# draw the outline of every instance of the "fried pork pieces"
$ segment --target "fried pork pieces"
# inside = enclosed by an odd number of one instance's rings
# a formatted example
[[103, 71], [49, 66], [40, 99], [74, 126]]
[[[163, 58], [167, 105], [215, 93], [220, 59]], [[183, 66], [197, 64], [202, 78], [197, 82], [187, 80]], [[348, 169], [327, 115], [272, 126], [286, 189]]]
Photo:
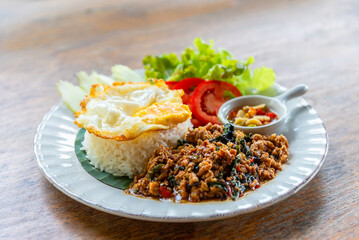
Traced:
[[231, 125], [224, 126], [208, 124], [208, 125], [191, 130], [176, 148], [160, 147], [155, 151], [152, 157], [147, 163], [145, 173], [135, 177], [133, 186], [127, 192], [131, 194], [162, 199], [170, 198], [177, 202], [184, 201], [197, 202], [208, 199], [218, 199], [223, 200], [229, 198], [234, 200], [243, 195], [245, 191], [257, 189], [262, 183], [275, 177], [276, 171], [281, 170], [282, 164], [288, 160], [288, 140], [282, 135], [278, 136], [274, 134], [270, 136], [265, 136], [257, 134], [246, 136], [241, 132], [233, 129]]

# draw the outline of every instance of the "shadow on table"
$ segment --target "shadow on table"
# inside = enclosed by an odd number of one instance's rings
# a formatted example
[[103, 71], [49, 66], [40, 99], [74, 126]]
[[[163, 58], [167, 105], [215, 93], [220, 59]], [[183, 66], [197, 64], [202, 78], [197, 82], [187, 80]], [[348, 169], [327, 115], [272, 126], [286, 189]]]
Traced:
[[312, 231], [311, 226], [316, 226], [322, 211], [323, 201], [322, 188], [324, 185], [320, 171], [313, 181], [293, 196], [276, 204], [255, 212], [238, 216], [233, 218], [222, 220], [206, 222], [188, 223], [160, 223], [134, 220], [116, 216], [96, 210], [81, 204], [75, 201], [58, 191], [49, 191], [49, 183], [42, 184], [45, 199], [44, 200], [45, 204], [44, 208], [51, 212], [62, 224], [62, 228], [67, 230], [68, 234], [75, 237], [79, 237], [87, 239], [110, 239], [114, 238], [135, 239], [190, 239], [194, 238], [209, 239], [223, 238], [240, 239], [257, 239], [261, 238], [272, 239], [280, 239], [297, 238], [304, 235], [308, 231]]

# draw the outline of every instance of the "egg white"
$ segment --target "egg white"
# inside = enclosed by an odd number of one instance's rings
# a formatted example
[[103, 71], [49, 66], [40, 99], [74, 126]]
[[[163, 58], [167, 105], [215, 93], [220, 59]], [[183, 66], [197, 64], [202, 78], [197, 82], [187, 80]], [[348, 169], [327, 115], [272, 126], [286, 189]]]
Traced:
[[120, 83], [116, 82], [109, 86], [98, 84], [92, 86], [90, 94], [81, 103], [81, 111], [76, 112], [76, 118], [75, 123], [80, 127], [84, 127], [91, 133], [103, 138], [119, 140], [128, 140], [133, 139], [148, 131], [167, 129], [185, 121], [191, 117], [191, 113], [187, 105], [183, 104], [181, 98], [183, 94], [183, 90], [169, 90], [167, 86], [163, 80], [156, 80], [152, 83]]

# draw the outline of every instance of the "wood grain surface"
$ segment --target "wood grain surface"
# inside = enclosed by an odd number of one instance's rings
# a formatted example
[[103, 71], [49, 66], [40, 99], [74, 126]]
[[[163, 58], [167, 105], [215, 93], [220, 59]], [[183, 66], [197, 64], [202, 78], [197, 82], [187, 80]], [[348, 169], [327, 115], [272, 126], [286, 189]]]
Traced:
[[[359, 239], [359, 146], [358, 142], [359, 130], [359, 0], [276, 0], [272, 1], [260, 0], [236, 1], [232, 0], [190, 1], [144, 1], [116, 0], [94, 1], [85, 0], [67, 1], [55, 1], [16, 0], [0, 2], [0, 120], [0, 239]], [[61, 79], [75, 82], [74, 73], [82, 70], [109, 73], [110, 66], [120, 63], [140, 69], [144, 55], [171, 52], [179, 53], [198, 36], [206, 40], [213, 39], [216, 45], [228, 49], [238, 58], [255, 57], [257, 66], [263, 65], [275, 69], [278, 82], [288, 88], [300, 83], [306, 83], [310, 89], [305, 98], [316, 110], [324, 121], [329, 134], [330, 146], [326, 161], [317, 175], [309, 184], [292, 197], [260, 211], [220, 221], [192, 223], [159, 223], [133, 220], [104, 213], [76, 202], [55, 189], [41, 174], [33, 154], [33, 140], [37, 126], [46, 112], [61, 99], [54, 86]]]

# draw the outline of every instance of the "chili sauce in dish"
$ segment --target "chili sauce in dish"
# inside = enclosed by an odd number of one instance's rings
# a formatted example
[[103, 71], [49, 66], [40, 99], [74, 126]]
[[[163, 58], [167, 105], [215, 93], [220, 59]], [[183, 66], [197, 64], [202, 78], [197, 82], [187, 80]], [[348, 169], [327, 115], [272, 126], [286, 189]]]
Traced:
[[265, 125], [267, 125], [278, 120], [278, 118], [277, 114], [272, 111], [264, 104], [259, 104], [261, 105], [251, 106], [247, 105], [242, 107], [236, 108], [237, 109], [231, 111], [228, 116], [228, 121], [236, 125], [250, 127], [255, 127]]

